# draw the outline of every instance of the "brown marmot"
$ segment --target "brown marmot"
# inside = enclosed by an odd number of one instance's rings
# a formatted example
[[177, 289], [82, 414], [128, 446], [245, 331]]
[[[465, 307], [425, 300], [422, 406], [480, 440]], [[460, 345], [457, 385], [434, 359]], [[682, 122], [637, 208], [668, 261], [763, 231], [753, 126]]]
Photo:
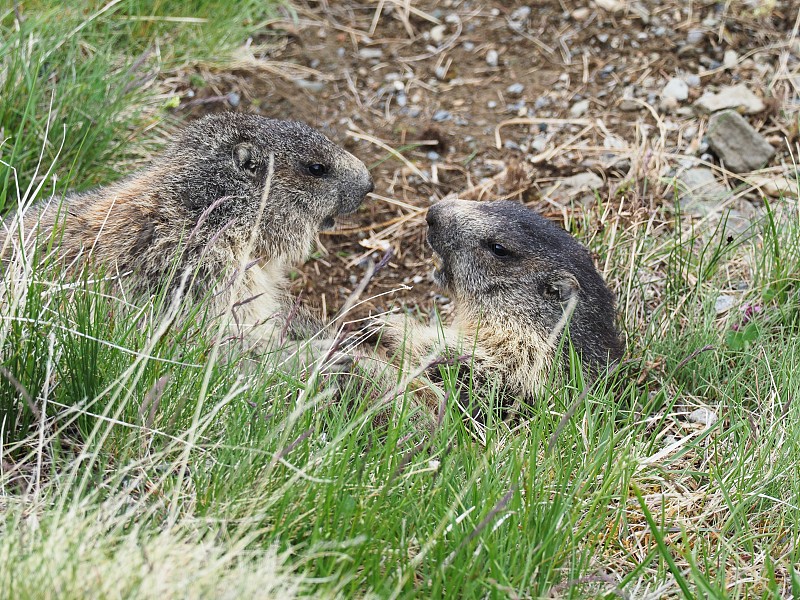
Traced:
[[[237, 324], [250, 329], [259, 326], [258, 336], [269, 338], [276, 328], [302, 327], [304, 320], [296, 317], [284, 288], [288, 269], [307, 258], [318, 230], [332, 226], [336, 216], [355, 211], [374, 186], [369, 171], [361, 161], [306, 124], [240, 113], [224, 113], [207, 116], [187, 126], [147, 167], [114, 184], [63, 198], [55, 197], [8, 216], [3, 222], [0, 245], [6, 259], [23, 244], [28, 250], [38, 242], [55, 238], [60, 256], [65, 262], [98, 263], [119, 276], [124, 289], [148, 293], [171, 281], [176, 288], [184, 272], [191, 271], [184, 292], [194, 299], [211, 298], [220, 312], [231, 304], [237, 304]], [[236, 298], [227, 293], [237, 269], [244, 264], [245, 272]], [[292, 324], [283, 322], [291, 312]]]
[[[442, 357], [467, 357], [458, 377], [465, 391], [472, 376], [472, 388], [488, 384], [496, 386], [502, 406], [518, 399], [532, 403], [548, 380], [551, 368], [556, 365], [569, 369], [570, 343], [580, 357], [585, 373], [595, 374], [622, 356], [624, 346], [616, 325], [615, 299], [594, 265], [588, 251], [570, 234], [524, 206], [512, 201], [480, 202], [447, 199], [432, 206], [427, 213], [428, 232], [427, 239], [434, 253], [434, 280], [451, 295], [455, 307], [452, 323], [446, 326], [426, 326], [401, 319], [386, 320], [379, 332], [378, 359], [363, 356], [372, 372], [386, 364], [395, 383]], [[428, 369], [427, 379], [437, 381], [438, 366]], [[402, 364], [401, 375], [393, 369]], [[427, 395], [426, 404], [434, 399]]]

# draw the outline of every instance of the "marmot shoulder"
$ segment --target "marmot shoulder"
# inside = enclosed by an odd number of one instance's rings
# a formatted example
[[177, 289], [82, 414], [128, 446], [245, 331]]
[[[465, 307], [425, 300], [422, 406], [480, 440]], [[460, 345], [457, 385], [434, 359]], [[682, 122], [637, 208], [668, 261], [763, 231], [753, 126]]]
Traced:
[[232, 301], [242, 303], [246, 323], [253, 327], [285, 312], [285, 281], [289, 268], [307, 258], [318, 230], [332, 226], [336, 216], [355, 211], [374, 185], [367, 167], [358, 159], [306, 124], [241, 113], [223, 113], [208, 116], [187, 126], [148, 166], [114, 184], [60, 198], [54, 197], [8, 216], [3, 222], [2, 245], [4, 257], [54, 237], [59, 242], [57, 251], [65, 261], [100, 264], [120, 275], [121, 284], [136, 293], [155, 290], [170, 280], [177, 284], [184, 272], [191, 271], [187, 293], [197, 298], [214, 297], [220, 308], [232, 300], [224, 292], [240, 265], [247, 265], [240, 296]]

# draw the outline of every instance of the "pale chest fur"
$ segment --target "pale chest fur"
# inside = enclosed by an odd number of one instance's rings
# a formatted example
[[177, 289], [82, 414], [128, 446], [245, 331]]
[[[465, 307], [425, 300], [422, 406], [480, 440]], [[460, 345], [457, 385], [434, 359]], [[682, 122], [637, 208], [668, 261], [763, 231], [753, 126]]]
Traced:
[[232, 289], [230, 294], [222, 294], [217, 305], [219, 312], [223, 313], [231, 306], [233, 317], [230, 326], [237, 334], [246, 336], [250, 344], [266, 345], [275, 340], [285, 325], [286, 299], [285, 294], [286, 284], [285, 277], [286, 267], [282, 261], [271, 261], [261, 264], [251, 265], [237, 289]]

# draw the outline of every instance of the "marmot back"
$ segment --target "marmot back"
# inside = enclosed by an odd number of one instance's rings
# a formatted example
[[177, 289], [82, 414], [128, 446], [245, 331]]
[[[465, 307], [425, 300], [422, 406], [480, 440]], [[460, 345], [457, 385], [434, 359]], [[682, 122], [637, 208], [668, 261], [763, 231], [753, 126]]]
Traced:
[[440, 202], [430, 208], [427, 215], [429, 244], [434, 252], [434, 279], [454, 300], [454, 317], [451, 326], [440, 328], [390, 322], [382, 332], [380, 352], [390, 357], [401, 351], [403, 364], [413, 366], [425, 357], [438, 354], [471, 354], [474, 360], [472, 375], [477, 381], [499, 384], [502, 395], [533, 401], [546, 382], [553, 366], [569, 367], [569, 344], [561, 338], [568, 332], [569, 341], [580, 356], [586, 374], [596, 373], [621, 357], [623, 345], [615, 323], [616, 315], [613, 295], [594, 266], [588, 251], [568, 233], [520, 204], [511, 201], [481, 202], [451, 200]]
[[[243, 113], [224, 113], [208, 116], [187, 126], [146, 168], [114, 184], [83, 193], [52, 198], [3, 220], [2, 253], [8, 257], [10, 247], [21, 243], [28, 247], [54, 236], [60, 241], [59, 252], [63, 260], [105, 265], [121, 275], [122, 284], [135, 292], [146, 292], [162, 286], [172, 274], [193, 271], [189, 293], [197, 297], [215, 296], [220, 307], [231, 299], [222, 292], [239, 265], [248, 264], [240, 300], [247, 300], [245, 321], [252, 327], [285, 311], [284, 280], [289, 268], [307, 258], [318, 230], [332, 226], [336, 216], [355, 211], [374, 185], [365, 164], [317, 131], [300, 122], [281, 121]], [[262, 198], [268, 184], [268, 195], [262, 207]], [[244, 256], [252, 239], [249, 256]]]

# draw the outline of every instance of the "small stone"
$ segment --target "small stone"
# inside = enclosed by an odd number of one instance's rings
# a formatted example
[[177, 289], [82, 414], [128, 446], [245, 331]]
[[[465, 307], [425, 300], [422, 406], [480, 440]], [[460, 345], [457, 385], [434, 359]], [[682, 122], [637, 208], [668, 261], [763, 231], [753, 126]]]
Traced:
[[578, 118], [585, 114], [588, 110], [590, 105], [590, 100], [582, 100], [575, 103], [570, 109], [570, 116], [574, 118]]
[[437, 25], [432, 28], [429, 33], [432, 41], [438, 45], [444, 40], [444, 36], [446, 31], [446, 25]]
[[771, 197], [778, 198], [785, 198], [789, 197], [796, 198], [800, 195], [799, 185], [797, 180], [781, 175], [776, 176], [760, 177], [748, 179], [748, 183], [757, 187], [757, 189]]
[[721, 160], [726, 168], [736, 173], [742, 173], [757, 170], [764, 166], [775, 154], [775, 149], [737, 112], [729, 110], [713, 114], [710, 118], [707, 135], [709, 146]]
[[725, 51], [723, 58], [723, 64], [724, 68], [729, 70], [735, 68], [738, 63], [738, 55], [735, 50], [730, 49]]
[[702, 112], [709, 113], [732, 108], [743, 111], [748, 114], [759, 113], [765, 109], [765, 103], [757, 96], [744, 84], [739, 84], [734, 86], [724, 87], [716, 94], [708, 92], [702, 95], [695, 103], [695, 108]]
[[588, 7], [582, 7], [576, 9], [572, 11], [571, 16], [574, 20], [579, 22], [584, 21], [590, 16], [591, 12]]
[[661, 95], [663, 99], [673, 99], [679, 102], [686, 100], [688, 98], [689, 88], [687, 84], [683, 79], [677, 78], [671, 78], [662, 90]]
[[593, 0], [593, 3], [598, 7], [606, 11], [614, 13], [621, 12], [625, 7], [624, 3], [619, 0]]
[[697, 29], [693, 29], [688, 31], [687, 38], [687, 43], [691, 45], [696, 45], [700, 43], [704, 38], [705, 34], [704, 34], [703, 30]]
[[699, 76], [695, 74], [690, 74], [685, 78], [687, 85], [691, 88], [695, 88], [700, 86], [701, 80]]
[[715, 302], [715, 311], [717, 315], [722, 314], [728, 311], [735, 306], [736, 301], [734, 297], [727, 295], [722, 294], [718, 296]]
[[514, 96], [518, 96], [522, 94], [524, 90], [524, 85], [520, 83], [515, 83], [508, 86], [506, 92], [510, 95]]
[[313, 93], [321, 92], [325, 86], [325, 81], [314, 81], [303, 79], [297, 79], [293, 81], [297, 86], [301, 88], [309, 91]]
[[491, 67], [497, 67], [499, 62], [499, 53], [495, 50], [492, 49], [487, 52], [486, 57], [486, 63]]
[[628, 112], [632, 112], [637, 111], [642, 109], [643, 107], [640, 103], [631, 98], [623, 98], [620, 103], [619, 108], [621, 111]]
[[678, 176], [681, 209], [693, 215], [705, 216], [716, 209], [729, 194], [728, 190], [722, 183], [718, 181], [712, 169], [704, 167], [689, 168]]
[[452, 116], [450, 112], [446, 110], [440, 109], [435, 112], [432, 118], [434, 122], [441, 122], [451, 120]]
[[547, 140], [545, 136], [540, 134], [540, 135], [535, 136], [531, 144], [531, 149], [535, 151], [540, 153], [546, 148], [547, 144]]
[[715, 412], [706, 408], [698, 408], [689, 414], [687, 418], [690, 422], [708, 426], [710, 426], [717, 422], [718, 418]]
[[238, 107], [240, 103], [241, 99], [240, 94], [232, 92], [228, 94], [227, 99], [231, 107]]
[[360, 58], [367, 60], [380, 59], [383, 55], [383, 51], [379, 48], [361, 48], [358, 53]]
[[527, 6], [523, 6], [518, 8], [511, 13], [510, 18], [513, 21], [523, 21], [529, 17], [531, 12], [531, 8]]
[[497, 101], [491, 100], [490, 99], [487, 103], [487, 107], [491, 109], [493, 109], [497, 107]]
[[561, 181], [561, 185], [572, 190], [595, 190], [603, 187], [604, 183], [603, 179], [593, 172], [588, 171], [586, 172], [577, 174], [566, 178]]

